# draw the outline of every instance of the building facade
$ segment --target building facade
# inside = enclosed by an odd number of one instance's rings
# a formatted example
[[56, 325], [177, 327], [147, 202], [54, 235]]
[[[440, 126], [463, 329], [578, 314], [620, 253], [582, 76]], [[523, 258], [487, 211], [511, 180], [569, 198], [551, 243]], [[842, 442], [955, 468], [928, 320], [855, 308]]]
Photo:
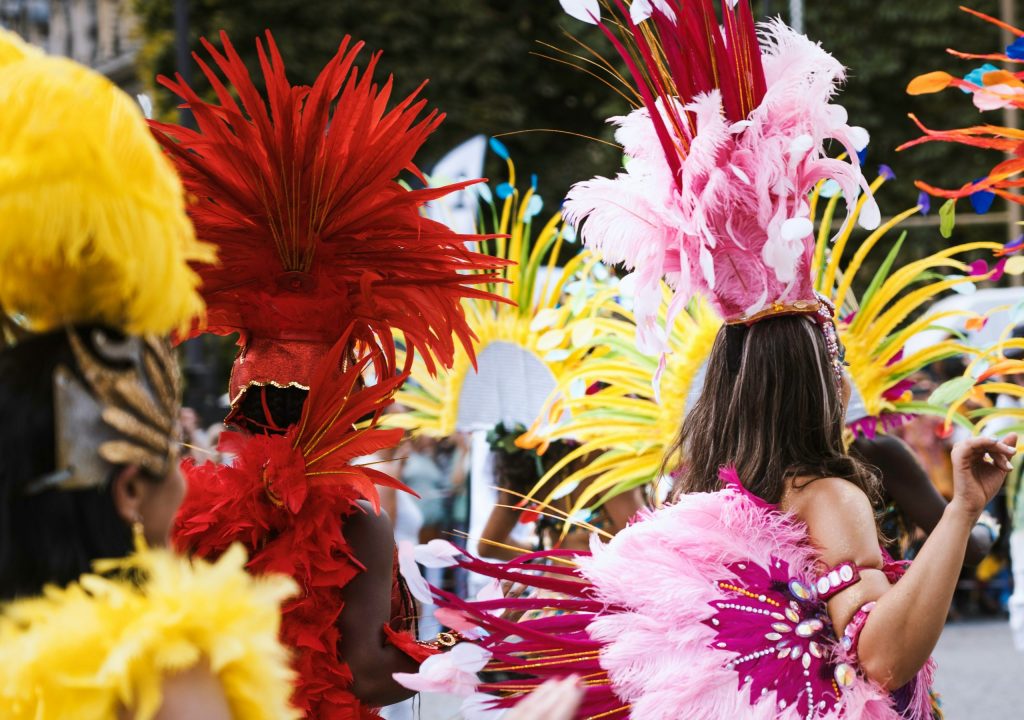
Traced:
[[134, 91], [140, 86], [135, 74], [135, 63], [140, 42], [130, 0], [0, 0], [0, 24], [53, 54], [64, 55], [101, 72], [126, 89]]

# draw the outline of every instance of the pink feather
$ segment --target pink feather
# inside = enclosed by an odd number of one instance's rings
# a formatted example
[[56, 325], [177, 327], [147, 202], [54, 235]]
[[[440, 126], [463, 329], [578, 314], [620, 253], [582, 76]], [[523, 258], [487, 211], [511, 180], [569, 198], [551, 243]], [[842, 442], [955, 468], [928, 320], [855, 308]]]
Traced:
[[[607, 670], [617, 695], [632, 707], [632, 720], [675, 720], [683, 707], [689, 720], [718, 720], [726, 718], [769, 720], [803, 720], [795, 707], [781, 711], [769, 695], [752, 705], [746, 692], [738, 690], [738, 670], [725, 668], [721, 654], [708, 649], [715, 641], [715, 631], [705, 623], [711, 602], [722, 597], [713, 580], [723, 576], [723, 566], [747, 560], [766, 567], [773, 557], [785, 561], [798, 577], [814, 577], [817, 555], [807, 541], [805, 527], [777, 512], [769, 511], [734, 480], [730, 489], [718, 493], [689, 495], [677, 504], [649, 514], [606, 544], [594, 542], [592, 557], [580, 558], [581, 574], [592, 584], [594, 598], [621, 611], [599, 615], [588, 627], [590, 636], [604, 643], [600, 664]], [[842, 701], [835, 711], [815, 717], [833, 720], [843, 717], [864, 720], [895, 720], [899, 717], [884, 690], [858, 676], [853, 686], [842, 690]], [[927, 693], [930, 670], [918, 681]], [[919, 714], [912, 717], [924, 720], [931, 715]]]
[[[727, 717], [762, 720], [804, 720], [809, 715], [819, 720], [931, 720], [930, 688], [934, 666], [930, 661], [905, 692], [906, 710], [901, 715], [889, 693], [858, 674], [836, 694], [830, 678], [838, 662], [852, 662], [825, 621], [813, 639], [820, 643], [818, 659], [806, 665], [775, 654], [778, 648], [799, 645], [795, 637], [767, 636], [779, 621], [794, 620], [791, 611], [804, 618], [824, 617], [824, 604], [809, 588], [804, 595], [783, 595], [795, 580], [807, 588], [818, 574], [819, 559], [802, 524], [745, 491], [733, 469], [722, 471], [723, 491], [689, 494], [675, 504], [643, 515], [605, 545], [594, 537], [590, 554], [556, 550], [531, 554], [501, 565], [463, 558], [459, 565], [483, 575], [522, 584], [534, 592], [475, 603], [435, 589], [438, 604], [457, 614], [460, 627], [476, 626], [485, 631], [478, 641], [494, 658], [487, 670], [519, 673], [511, 679], [487, 681], [479, 689], [494, 694], [493, 707], [509, 707], [549, 678], [578, 673], [589, 678], [579, 718], [598, 716], [618, 720], [720, 720]], [[772, 650], [754, 661], [739, 659], [743, 644]], [[537, 609], [548, 611], [542, 617], [511, 622], [506, 617]], [[575, 558], [578, 570], [546, 561]], [[723, 581], [748, 589], [748, 597], [720, 585]], [[808, 697], [814, 698], [813, 713], [799, 705]], [[787, 599], [772, 606], [756, 596]], [[766, 611], [749, 612], [750, 608], [772, 608], [775, 618]], [[813, 672], [806, 681], [800, 672], [808, 666]], [[804, 692], [805, 682], [814, 687], [813, 696]]]
[[[638, 325], [643, 328], [642, 345], [659, 344], [650, 328], [660, 300], [660, 281], [663, 276], [677, 294], [677, 308], [697, 293], [705, 296], [726, 320], [740, 320], [773, 304], [815, 300], [810, 270], [814, 247], [807, 197], [816, 182], [830, 178], [840, 185], [850, 207], [862, 192], [871, 194], [855, 155], [867, 140], [864, 129], [848, 126], [845, 110], [831, 102], [845, 74], [841, 64], [819, 46], [776, 20], [760, 25], [762, 58], [766, 87], [762, 101], [741, 121], [729, 122], [720, 90], [698, 94], [682, 107], [673, 99], [674, 116], [685, 115], [696, 132], [676, 140], [687, 150], [677, 179], [672, 173], [673, 159], [666, 156], [647, 107], [612, 121], [619, 126], [616, 136], [631, 159], [615, 179], [597, 178], [574, 185], [566, 201], [566, 217], [580, 228], [583, 241], [607, 260], [637, 270]], [[870, 196], [860, 220], [867, 227], [878, 226], [878, 208]], [[851, 161], [844, 162], [826, 157], [826, 147], [831, 141], [844, 148]], [[657, 105], [664, 121], [669, 116], [660, 97]]]

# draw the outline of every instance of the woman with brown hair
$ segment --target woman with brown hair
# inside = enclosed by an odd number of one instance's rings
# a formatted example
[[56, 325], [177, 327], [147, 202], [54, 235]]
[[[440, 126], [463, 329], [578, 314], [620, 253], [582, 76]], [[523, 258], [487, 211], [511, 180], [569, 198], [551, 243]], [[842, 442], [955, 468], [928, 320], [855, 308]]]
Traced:
[[[581, 674], [588, 688], [576, 717], [645, 720], [742, 718], [924, 720], [938, 714], [930, 689], [934, 665], [929, 658], [942, 629], [973, 525], [1009, 470], [1016, 440], [970, 439], [953, 449], [955, 495], [910, 569], [883, 554], [871, 502], [878, 479], [843, 447], [844, 416], [850, 393], [831, 303], [817, 292], [810, 272], [817, 249], [808, 197], [816, 184], [831, 179], [868, 228], [878, 225], [878, 211], [858, 165], [867, 132], [848, 125], [845, 110], [831, 103], [844, 68], [816, 44], [776, 21], [755, 30], [748, 2], [722, 3], [722, 29], [712, 3], [634, 3], [605, 24], [596, 6], [575, 16], [601, 25], [631, 68], [643, 107], [616, 121], [629, 162], [620, 175], [576, 184], [564, 209], [590, 247], [635, 271], [638, 341], [648, 349], [664, 353], [666, 333], [657, 323], [663, 276], [676, 293], [669, 307], [679, 310], [700, 294], [725, 321], [714, 342], [701, 395], [686, 416], [663, 469], [676, 479], [669, 503], [587, 552], [543, 552], [496, 567], [467, 558], [463, 566], [563, 596], [468, 603], [439, 592], [462, 631], [480, 628], [478, 644], [492, 654], [487, 671], [514, 673], [513, 679], [479, 684], [495, 706], [514, 705], [547, 678]], [[510, 623], [499, 609], [537, 610], [539, 604], [565, 613]], [[849, 163], [826, 156], [827, 144], [844, 145]]]

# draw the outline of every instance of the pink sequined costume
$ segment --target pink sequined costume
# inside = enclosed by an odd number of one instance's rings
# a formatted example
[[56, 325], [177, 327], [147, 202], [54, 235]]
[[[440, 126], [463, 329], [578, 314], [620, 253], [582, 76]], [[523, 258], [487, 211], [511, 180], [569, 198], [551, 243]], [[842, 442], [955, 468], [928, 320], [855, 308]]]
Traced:
[[[576, 717], [642, 720], [803, 719], [926, 720], [936, 715], [929, 689], [935, 665], [930, 662], [909, 685], [891, 695], [856, 671], [856, 636], [864, 616], [854, 621], [842, 638], [837, 638], [816, 587], [821, 569], [802, 523], [744, 490], [733, 470], [725, 470], [721, 492], [686, 494], [676, 504], [646, 514], [608, 543], [595, 542], [591, 553], [553, 552], [532, 554], [500, 566], [465, 558], [460, 563], [475, 572], [561, 594], [565, 599], [506, 598], [472, 603], [439, 591], [445, 618], [464, 631], [476, 626], [486, 632], [477, 642], [492, 655], [478, 690], [493, 695], [494, 707], [509, 707], [548, 678], [580, 674], [588, 689]], [[566, 613], [515, 623], [497, 616], [503, 609], [518, 611], [550, 607]], [[894, 581], [904, 570], [894, 563], [885, 569]]]

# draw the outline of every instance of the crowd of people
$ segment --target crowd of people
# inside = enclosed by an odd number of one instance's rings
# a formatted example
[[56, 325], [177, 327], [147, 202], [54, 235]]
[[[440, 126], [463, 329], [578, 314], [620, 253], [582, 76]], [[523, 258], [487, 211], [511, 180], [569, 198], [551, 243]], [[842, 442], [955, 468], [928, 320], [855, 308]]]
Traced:
[[[884, 219], [878, 201], [891, 170], [869, 181], [861, 160], [869, 139], [835, 100], [845, 69], [819, 45], [776, 20], [755, 25], [749, 2], [561, 0], [570, 16], [601, 28], [613, 54], [594, 58], [635, 102], [629, 115], [612, 119], [628, 162], [617, 175], [580, 181], [546, 223], [536, 177], [522, 190], [505, 145], [490, 143], [510, 175], [492, 191], [480, 190], [477, 230], [448, 226], [426, 207], [479, 183], [430, 184], [414, 158], [444, 117], [414, 93], [398, 100], [347, 35], [312, 86], [292, 86], [271, 32], [257, 41], [258, 79], [224, 33], [194, 57], [213, 91], [205, 97], [181, 77], [158, 79], [190, 109], [194, 126], [145, 119], [136, 102], [99, 74], [0, 31], [0, 308], [4, 322], [0, 373], [0, 717], [18, 718], [395, 720], [416, 715], [415, 694], [436, 691], [463, 717], [666, 720], [676, 718], [929, 720], [943, 717], [931, 656], [949, 616], [1006, 613], [1024, 651], [1024, 528], [1020, 453], [1024, 335], [1008, 323], [994, 345], [972, 345], [958, 329], [918, 350], [907, 349], [917, 333], [959, 320], [984, 325], [988, 316], [933, 310], [936, 297], [1024, 271], [1020, 243], [970, 242], [904, 261], [898, 239], [876, 265], [866, 261], [886, 235], [928, 202]], [[182, 398], [175, 343], [206, 334], [238, 336], [222, 418], [208, 428]], [[983, 111], [1024, 105], [1024, 75], [987, 65], [963, 78], [932, 72], [911, 82], [913, 94], [960, 87]], [[997, 196], [1019, 203], [1015, 160], [954, 191], [918, 184], [938, 198]], [[922, 126], [923, 138], [1015, 151], [1021, 132], [993, 125], [941, 133]], [[966, 56], [1020, 62], [1018, 42], [1001, 55]]]

